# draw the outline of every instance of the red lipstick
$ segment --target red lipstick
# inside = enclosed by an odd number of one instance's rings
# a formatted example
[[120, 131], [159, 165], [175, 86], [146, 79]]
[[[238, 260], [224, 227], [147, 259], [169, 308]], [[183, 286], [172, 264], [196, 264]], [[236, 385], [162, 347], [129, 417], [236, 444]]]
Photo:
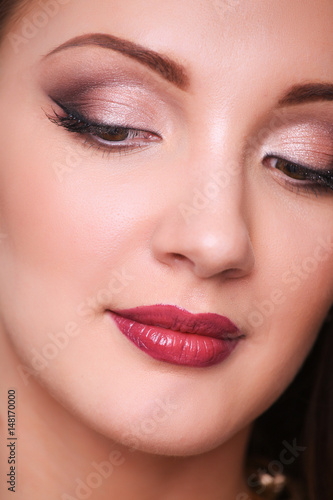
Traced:
[[227, 318], [214, 313], [203, 313], [193, 314], [177, 306], [160, 304], [151, 306], [142, 306], [129, 309], [108, 311], [122, 333], [140, 349], [155, 359], [179, 365], [198, 367], [207, 367], [221, 362], [229, 356], [238, 343], [244, 336], [234, 324]]

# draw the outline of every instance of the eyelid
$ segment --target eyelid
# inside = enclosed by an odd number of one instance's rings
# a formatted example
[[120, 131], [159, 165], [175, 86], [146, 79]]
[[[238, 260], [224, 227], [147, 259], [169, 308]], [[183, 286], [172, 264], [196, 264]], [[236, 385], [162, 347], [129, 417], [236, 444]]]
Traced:
[[[311, 167], [309, 167], [297, 161], [290, 160], [289, 158], [283, 155], [274, 153], [266, 154], [263, 160], [263, 164], [267, 163], [268, 159], [273, 159], [277, 160], [284, 161], [291, 164], [296, 166], [304, 172], [307, 176], [307, 180], [296, 180], [291, 177], [287, 180], [289, 176], [282, 173], [286, 179], [286, 183], [295, 188], [308, 190], [308, 186], [313, 186], [313, 190], [316, 195], [319, 188], [325, 189], [329, 189], [333, 190], [333, 168], [325, 169], [318, 169]], [[278, 170], [278, 168], [272, 167], [271, 168]]]
[[[91, 120], [75, 109], [71, 109], [56, 99], [50, 96], [51, 100], [58, 106], [63, 110], [66, 115], [74, 117], [77, 121], [87, 125], [93, 128], [94, 127], [103, 130], [113, 127], [117, 127], [125, 129], [134, 130], [140, 131], [144, 133], [148, 133], [152, 134], [156, 136], [161, 140], [162, 138], [160, 131], [155, 131], [146, 129], [142, 127], [137, 127], [129, 124], [123, 123], [114, 122], [110, 123], [106, 123], [100, 122], [96, 120]], [[54, 111], [56, 115], [58, 114]]]
[[282, 160], [298, 166], [302, 168], [306, 172], [315, 176], [326, 176], [331, 174], [333, 177], [333, 155], [332, 157], [332, 161], [328, 168], [322, 169], [317, 168], [307, 164], [306, 162], [296, 160], [292, 159], [286, 155], [275, 152], [270, 152], [265, 154], [264, 159], [270, 158], [274, 158]]
[[[68, 107], [50, 96], [54, 103], [58, 105], [64, 114], [63, 116], [53, 109], [53, 114], [44, 113], [50, 121], [58, 126], [62, 127], [77, 140], [79, 139], [82, 146], [87, 146], [99, 151], [104, 155], [119, 154], [129, 154], [145, 150], [154, 144], [163, 140], [161, 134], [156, 132], [122, 124], [115, 123], [109, 124], [91, 121], [75, 110]], [[84, 143], [80, 140], [85, 138]]]
[[[108, 101], [115, 99], [119, 105], [126, 102], [130, 107], [134, 101], [140, 106], [141, 117], [138, 117], [140, 122], [148, 124], [155, 121], [157, 111], [159, 128], [165, 125], [169, 128], [170, 119], [179, 121], [184, 118], [183, 100], [179, 98], [179, 89], [174, 88], [154, 75], [151, 75], [148, 69], [125, 57], [118, 53], [107, 54], [107, 59], [89, 51], [88, 55], [80, 49], [72, 49], [69, 59], [64, 53], [56, 55], [43, 63], [39, 78], [40, 85], [46, 96], [54, 96], [60, 101], [69, 105], [82, 101], [95, 105], [97, 116], [103, 117], [108, 111]], [[111, 115], [113, 110], [110, 106]]]
[[[249, 146], [245, 149], [245, 153], [254, 149], [253, 146], [264, 155], [268, 151], [279, 152], [287, 156], [286, 160], [292, 161], [291, 158], [302, 159], [301, 161], [294, 161], [294, 163], [300, 163], [310, 170], [314, 168], [324, 170], [330, 165], [333, 165], [333, 107], [329, 112], [325, 109], [315, 107], [311, 112], [306, 113], [300, 110], [297, 112], [288, 112], [280, 118], [279, 115], [269, 115], [265, 122], [259, 124], [254, 130], [253, 134], [248, 142]], [[279, 153], [277, 156], [282, 157]]]

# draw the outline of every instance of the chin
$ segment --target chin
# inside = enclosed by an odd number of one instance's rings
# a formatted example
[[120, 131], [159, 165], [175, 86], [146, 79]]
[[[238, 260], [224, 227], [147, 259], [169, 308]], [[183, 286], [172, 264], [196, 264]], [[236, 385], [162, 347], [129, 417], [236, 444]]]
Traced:
[[74, 419], [98, 434], [113, 442], [115, 446], [124, 447], [126, 451], [133, 453], [138, 452], [166, 456], [187, 456], [198, 455], [209, 451], [224, 443], [231, 436], [222, 436], [217, 430], [209, 429], [209, 433], [203, 429], [203, 425], [199, 428], [188, 425], [188, 421], [180, 421], [176, 422], [170, 419], [166, 424], [155, 422], [150, 418], [146, 418], [138, 419], [137, 415], [130, 418], [126, 421], [118, 416], [114, 418], [110, 416], [100, 415], [96, 418], [96, 414], [87, 414], [84, 410], [67, 406], [65, 402], [65, 409], [71, 413]]
[[200, 435], [196, 435], [192, 432], [187, 435], [180, 435], [175, 432], [171, 435], [163, 433], [159, 435], [141, 437], [130, 434], [119, 436], [113, 438], [120, 443], [119, 444], [127, 447], [132, 452], [136, 451], [150, 454], [154, 454], [164, 456], [177, 456], [181, 457], [197, 455], [207, 452], [215, 448], [220, 444], [213, 439], [209, 440], [203, 439]]

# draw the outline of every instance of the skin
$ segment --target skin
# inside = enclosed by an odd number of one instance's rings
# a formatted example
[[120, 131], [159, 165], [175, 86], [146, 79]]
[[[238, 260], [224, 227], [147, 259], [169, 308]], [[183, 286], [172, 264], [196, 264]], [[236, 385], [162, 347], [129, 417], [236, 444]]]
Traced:
[[[2, 69], [0, 83], [1, 130], [0, 209], [0, 322], [2, 386], [1, 409], [6, 416], [7, 389], [13, 387], [17, 390], [17, 424], [20, 480], [16, 491], [27, 500], [76, 498], [77, 478], [84, 480], [95, 470], [91, 463], [106, 461], [112, 449], [118, 451], [114, 472], [88, 497], [97, 500], [112, 498], [178, 500], [248, 500], [246, 478], [242, 464], [252, 422], [275, 401], [292, 380], [308, 354], [333, 301], [333, 217], [333, 192], [291, 189], [286, 174], [262, 162], [270, 151], [317, 168], [327, 168], [333, 153], [333, 102], [315, 102], [286, 107], [282, 116], [278, 114], [278, 100], [295, 84], [333, 81], [332, 3], [325, 0], [242, 1], [225, 8], [223, 2], [177, 1], [160, 2], [143, 0], [70, 1], [66, 4], [27, 42], [16, 46], [8, 35], [1, 46]], [[229, 317], [246, 336], [225, 362], [201, 370], [157, 361], [139, 350], [122, 335], [104, 311], [158, 303], [179, 305], [193, 313], [212, 312]], [[144, 147], [125, 154], [103, 152], [83, 144], [83, 139], [53, 124], [46, 115], [58, 109], [49, 97], [78, 75], [82, 83], [86, 72], [109, 74], [115, 70], [129, 74], [138, 85], [105, 86], [85, 95], [86, 108], [96, 120], [128, 120], [133, 127], [159, 133], [160, 140], [143, 141]], [[42, 57], [71, 38], [87, 33], [108, 33], [137, 43], [183, 63], [190, 77], [188, 90], [177, 88], [150, 69], [117, 52], [89, 46], [67, 49], [47, 58]], [[228, 178], [202, 209], [196, 204], [198, 193], [204, 194], [214, 175]], [[61, 331], [68, 340], [66, 347], [56, 349], [53, 336]], [[9, 32], [21, 34], [23, 25], [19, 21]], [[5, 471], [7, 455], [2, 445], [0, 453]], [[32, 4], [28, 20], [41, 9]], [[12, 498], [3, 485], [0, 498]], [[52, 343], [52, 354], [45, 346]]]

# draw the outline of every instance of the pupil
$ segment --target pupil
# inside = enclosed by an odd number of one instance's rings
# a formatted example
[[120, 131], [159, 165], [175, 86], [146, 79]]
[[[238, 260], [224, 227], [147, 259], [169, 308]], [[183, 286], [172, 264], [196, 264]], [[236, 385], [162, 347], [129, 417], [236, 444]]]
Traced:
[[306, 178], [306, 174], [303, 172], [301, 170], [298, 166], [291, 163], [285, 162], [283, 162], [282, 169], [286, 174], [290, 174], [293, 178], [303, 180], [307, 179]]
[[123, 141], [127, 139], [129, 135], [129, 131], [123, 128], [117, 127], [107, 132], [102, 133], [100, 136], [103, 140], [115, 142], [120, 141], [118, 142]]

